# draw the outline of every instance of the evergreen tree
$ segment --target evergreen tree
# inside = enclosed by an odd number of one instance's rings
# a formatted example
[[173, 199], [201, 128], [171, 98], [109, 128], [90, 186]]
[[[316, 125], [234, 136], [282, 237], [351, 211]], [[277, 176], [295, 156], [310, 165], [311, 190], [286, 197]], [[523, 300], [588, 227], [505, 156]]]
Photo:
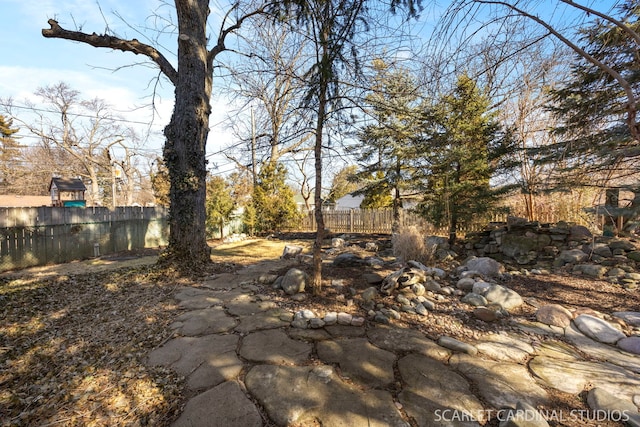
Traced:
[[398, 229], [403, 191], [410, 185], [414, 142], [421, 118], [417, 85], [407, 70], [399, 69], [393, 70], [381, 60], [376, 60], [373, 65], [376, 72], [371, 92], [366, 98], [373, 123], [365, 127], [358, 135], [361, 145], [351, 150], [360, 165], [356, 178], [361, 187], [356, 193], [365, 195], [364, 207], [376, 208], [392, 206], [394, 213], [394, 229]]
[[166, 167], [162, 158], [157, 158], [156, 160], [157, 168], [156, 172], [152, 171], [150, 176], [151, 184], [155, 199], [155, 203], [162, 206], [169, 206], [170, 201], [169, 198], [170, 185], [169, 176], [169, 172]]
[[[554, 186], [568, 188], [581, 184], [606, 186], [637, 171], [636, 164], [640, 156], [640, 142], [635, 135], [640, 131], [629, 119], [637, 117], [637, 111], [630, 111], [629, 96], [619, 81], [613, 78], [611, 73], [581, 56], [576, 56], [569, 79], [558, 88], [550, 91], [551, 109], [562, 124], [554, 130], [560, 141], [543, 149], [544, 161], [557, 165], [560, 175]], [[621, 76], [634, 94], [636, 99], [640, 91], [640, 62], [638, 58], [638, 42], [629, 32], [640, 33], [640, 8], [635, 1], [627, 1], [619, 9], [623, 15], [620, 21], [626, 26], [626, 30], [608, 21], [600, 20], [581, 30], [581, 42], [586, 53]]]
[[287, 172], [286, 168], [281, 163], [273, 162], [264, 164], [258, 175], [256, 185], [253, 191], [252, 203], [255, 214], [255, 230], [258, 232], [273, 232], [280, 231], [286, 226], [295, 224], [300, 218], [300, 213], [297, 208], [294, 197], [294, 192], [291, 187], [286, 184]]
[[357, 165], [348, 165], [340, 170], [334, 177], [327, 198], [327, 202], [334, 203], [339, 199], [346, 195], [353, 193], [359, 188], [357, 183], [353, 182], [353, 178], [358, 169]]
[[207, 222], [206, 220], [208, 235], [213, 236], [214, 230], [218, 230], [222, 239], [224, 236], [224, 225], [232, 216], [236, 206], [235, 200], [232, 196], [230, 187], [225, 180], [225, 179], [219, 176], [213, 176], [208, 179], [207, 186], [207, 195], [206, 202]]
[[425, 137], [422, 148], [428, 167], [424, 168], [427, 173], [421, 177], [425, 185], [424, 198], [418, 209], [425, 218], [438, 226], [447, 225], [449, 229], [449, 239], [451, 243], [455, 242], [457, 226], [470, 222], [475, 217], [487, 212], [499, 202], [497, 197], [502, 189], [491, 188], [490, 180], [500, 163], [499, 159], [511, 145], [509, 135], [501, 130], [494, 113], [490, 112], [490, 101], [477, 86], [475, 81], [466, 75], [461, 75], [452, 93], [442, 97], [430, 113], [426, 122]]
[[14, 135], [20, 130], [17, 128], [12, 128], [13, 124], [12, 119], [8, 119], [0, 114], [0, 193], [10, 193], [20, 188], [20, 182], [21, 157], [20, 146]]
[[360, 206], [363, 209], [377, 209], [394, 207], [394, 200], [392, 196], [392, 189], [390, 184], [385, 179], [383, 171], [376, 171], [368, 181], [376, 184], [372, 187], [370, 191], [365, 191], [363, 200]]

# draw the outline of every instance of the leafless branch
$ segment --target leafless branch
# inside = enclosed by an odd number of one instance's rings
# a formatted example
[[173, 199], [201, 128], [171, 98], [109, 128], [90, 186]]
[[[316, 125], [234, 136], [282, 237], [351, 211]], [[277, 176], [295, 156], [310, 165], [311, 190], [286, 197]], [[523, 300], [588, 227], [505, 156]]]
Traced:
[[42, 35], [47, 38], [57, 38], [81, 42], [88, 44], [94, 47], [103, 47], [133, 53], [137, 55], [141, 54], [147, 57], [157, 64], [160, 69], [175, 86], [178, 76], [177, 70], [173, 66], [158, 50], [151, 46], [140, 42], [136, 39], [126, 40], [106, 34], [99, 35], [95, 33], [89, 34], [78, 31], [71, 31], [63, 28], [52, 18], [47, 21], [51, 28], [42, 30]]

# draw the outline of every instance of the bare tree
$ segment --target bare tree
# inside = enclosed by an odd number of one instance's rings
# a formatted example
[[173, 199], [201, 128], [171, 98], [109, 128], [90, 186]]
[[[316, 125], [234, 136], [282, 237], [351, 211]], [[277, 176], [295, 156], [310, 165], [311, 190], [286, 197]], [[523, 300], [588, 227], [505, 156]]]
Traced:
[[[239, 109], [232, 111], [229, 115], [234, 132], [243, 143], [234, 145], [235, 150], [231, 149], [224, 154], [242, 168], [250, 164], [253, 170], [257, 168], [256, 163], [269, 161], [274, 162], [303, 150], [311, 150], [309, 144], [312, 134], [309, 124], [311, 119], [308, 111], [298, 108], [307, 88], [306, 82], [298, 75], [308, 59], [306, 52], [308, 45], [301, 34], [294, 32], [287, 21], [276, 21], [267, 17], [260, 17], [251, 21], [246, 33], [244, 50], [251, 53], [249, 58], [241, 57], [241, 60], [228, 64], [228, 91], [233, 103], [240, 105]], [[247, 105], [251, 111], [251, 121], [232, 120], [240, 114], [246, 115]]]
[[109, 182], [111, 167], [110, 160], [104, 153], [115, 145], [126, 146], [126, 142], [133, 139], [133, 131], [129, 128], [121, 125], [118, 117], [112, 114], [110, 107], [105, 101], [97, 98], [86, 100], [82, 99], [79, 92], [71, 88], [68, 84], [63, 82], [39, 89], [35, 92], [43, 102], [37, 105], [27, 102], [29, 113], [28, 117], [35, 116], [34, 120], [23, 119], [21, 115], [12, 113], [16, 121], [41, 141], [42, 148], [39, 152], [49, 163], [43, 170], [48, 171], [47, 182], [51, 175], [69, 175], [82, 177], [89, 187], [88, 202], [95, 205], [103, 205], [104, 181]]
[[[566, 23], [562, 25], [542, 16], [538, 13], [530, 9], [526, 9], [527, 4], [530, 8], [533, 3], [525, 4], [514, 0], [510, 1], [502, 0], [456, 0], [450, 5], [443, 21], [446, 34], [457, 28], [464, 27], [468, 29], [474, 20], [473, 25], [477, 26], [479, 21], [503, 24], [508, 20], [518, 17], [534, 23], [543, 30], [542, 37], [548, 35], [556, 39], [586, 61], [598, 68], [618, 84], [625, 97], [626, 124], [633, 139], [640, 142], [640, 128], [637, 122], [638, 100], [628, 76], [624, 75], [617, 70], [615, 64], [604, 62], [582, 48], [576, 38], [577, 34], [571, 26], [567, 27]], [[579, 17], [574, 19], [570, 25], [577, 25], [592, 21], [592, 17], [596, 17], [618, 28], [640, 49], [640, 36], [634, 27], [623, 20], [617, 19], [612, 10], [603, 12], [592, 7], [582, 5], [572, 0], [560, 0], [568, 9], [564, 11], [558, 11], [558, 15], [566, 16], [569, 11], [581, 13]], [[529, 34], [540, 34], [534, 27]], [[489, 18], [480, 18], [481, 14]]]
[[556, 165], [551, 165], [540, 162], [539, 149], [557, 143], [557, 137], [548, 130], [557, 124], [556, 118], [548, 110], [547, 90], [563, 77], [566, 68], [560, 59], [567, 53], [565, 49], [550, 50], [546, 47], [540, 45], [531, 47], [528, 52], [514, 56], [511, 61], [511, 70], [517, 70], [517, 78], [509, 87], [508, 93], [501, 99], [499, 112], [501, 121], [512, 130], [514, 138], [518, 141], [519, 149], [514, 152], [515, 160], [518, 164], [517, 175], [512, 178], [518, 183], [527, 216], [530, 220], [534, 220], [536, 215], [536, 200], [549, 186]]
[[207, 172], [205, 155], [211, 109], [210, 103], [213, 87], [213, 66], [218, 55], [227, 50], [226, 42], [228, 36], [238, 30], [245, 20], [261, 12], [261, 6], [244, 12], [237, 3], [224, 17], [219, 32], [210, 40], [208, 22], [210, 13], [209, 0], [175, 0], [177, 20], [177, 64], [175, 65], [155, 47], [135, 39], [124, 39], [108, 33], [98, 34], [64, 29], [54, 19], [48, 21], [50, 27], [42, 31], [43, 37], [64, 39], [80, 42], [96, 47], [113, 49], [144, 56], [154, 63], [175, 87], [175, 100], [173, 114], [164, 132], [166, 139], [163, 152], [170, 179], [170, 229], [169, 244], [162, 260], [172, 262], [184, 270], [210, 262], [209, 248], [206, 241], [206, 214], [205, 205]]

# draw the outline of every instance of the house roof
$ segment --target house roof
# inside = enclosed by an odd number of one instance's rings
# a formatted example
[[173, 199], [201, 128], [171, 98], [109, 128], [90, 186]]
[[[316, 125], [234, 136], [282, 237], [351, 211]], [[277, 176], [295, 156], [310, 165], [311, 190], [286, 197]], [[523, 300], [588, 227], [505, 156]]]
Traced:
[[360, 208], [360, 205], [364, 199], [364, 195], [359, 195], [355, 196], [351, 194], [348, 194], [336, 200], [335, 205], [335, 209], [356, 209]]
[[51, 196], [40, 196], [18, 195], [0, 195], [0, 207], [32, 207], [47, 206], [51, 204]]
[[49, 192], [54, 184], [59, 191], [86, 191], [86, 188], [81, 179], [77, 178], [52, 178], [51, 182], [49, 186]]

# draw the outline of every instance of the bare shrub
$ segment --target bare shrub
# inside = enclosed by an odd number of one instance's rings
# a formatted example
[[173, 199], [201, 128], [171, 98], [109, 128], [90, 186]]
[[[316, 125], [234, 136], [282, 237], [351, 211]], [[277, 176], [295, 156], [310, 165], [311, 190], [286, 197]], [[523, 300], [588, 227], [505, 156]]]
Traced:
[[404, 227], [397, 233], [392, 236], [392, 242], [393, 252], [395, 256], [401, 259], [405, 262], [412, 260], [418, 261], [426, 265], [433, 261], [435, 247], [426, 245], [425, 235], [417, 226]]

